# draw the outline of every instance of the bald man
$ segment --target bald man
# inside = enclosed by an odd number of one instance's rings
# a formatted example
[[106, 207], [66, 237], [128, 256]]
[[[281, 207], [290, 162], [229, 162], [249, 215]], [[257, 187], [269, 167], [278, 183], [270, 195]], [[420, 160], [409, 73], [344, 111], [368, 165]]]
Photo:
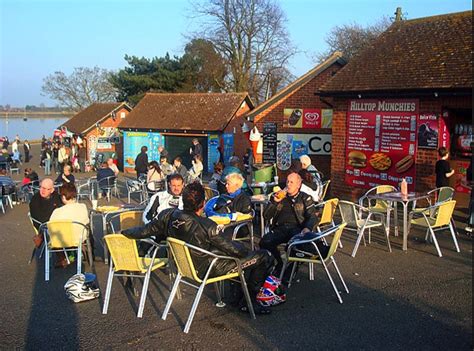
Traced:
[[280, 253], [278, 249], [278, 245], [287, 243], [295, 234], [311, 232], [317, 222], [315, 211], [315, 206], [311, 196], [301, 191], [302, 179], [298, 173], [292, 172], [287, 176], [286, 188], [278, 192], [271, 196], [270, 201], [265, 210], [264, 216], [267, 221], [272, 220], [270, 230], [261, 240], [259, 244], [260, 248], [265, 249], [271, 252], [277, 263], [274, 274], [278, 276], [282, 268], [283, 264]]
[[[44, 178], [40, 184], [40, 190], [32, 198], [29, 204], [30, 214], [33, 218], [41, 223], [47, 222], [50, 218], [53, 211], [63, 205], [59, 194], [55, 191], [54, 186], [54, 181], [50, 178]], [[39, 224], [34, 223], [35, 227], [39, 230]]]

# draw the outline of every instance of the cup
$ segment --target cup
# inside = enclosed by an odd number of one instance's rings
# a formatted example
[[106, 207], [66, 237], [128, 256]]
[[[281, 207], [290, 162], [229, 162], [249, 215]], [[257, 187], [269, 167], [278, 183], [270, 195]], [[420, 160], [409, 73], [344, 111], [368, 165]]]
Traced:
[[278, 185], [279, 179], [279, 177], [278, 176], [274, 176], [274, 182], [277, 186]]
[[92, 200], [92, 207], [95, 211], [97, 209], [98, 201], [99, 200]]

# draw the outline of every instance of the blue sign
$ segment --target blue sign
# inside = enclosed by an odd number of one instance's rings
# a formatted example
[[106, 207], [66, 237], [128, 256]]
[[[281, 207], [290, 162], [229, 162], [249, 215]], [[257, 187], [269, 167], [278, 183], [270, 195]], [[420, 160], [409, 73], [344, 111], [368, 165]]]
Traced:
[[234, 151], [234, 134], [232, 133], [225, 133], [223, 134], [224, 152], [224, 161], [227, 165], [231, 156], [232, 158]]
[[140, 153], [142, 146], [147, 146], [148, 150], [148, 160], [150, 161], [154, 160], [159, 162], [159, 157], [158, 146], [163, 145], [164, 138], [160, 133], [146, 132], [124, 132], [123, 145], [123, 156], [124, 158], [123, 163], [125, 171], [134, 171], [135, 165], [135, 160], [136, 156]]
[[215, 134], [210, 134], [208, 137], [208, 172], [212, 173], [214, 170], [214, 163], [217, 163], [219, 160], [219, 152], [217, 149], [219, 146], [219, 135]]

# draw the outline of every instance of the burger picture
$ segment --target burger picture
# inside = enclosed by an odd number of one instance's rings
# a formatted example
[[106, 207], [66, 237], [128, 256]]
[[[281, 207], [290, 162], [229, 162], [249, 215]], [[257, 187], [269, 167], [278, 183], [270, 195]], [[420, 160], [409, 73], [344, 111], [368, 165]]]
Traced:
[[365, 168], [367, 159], [366, 155], [362, 152], [358, 151], [351, 151], [348, 156], [348, 164], [356, 168]]

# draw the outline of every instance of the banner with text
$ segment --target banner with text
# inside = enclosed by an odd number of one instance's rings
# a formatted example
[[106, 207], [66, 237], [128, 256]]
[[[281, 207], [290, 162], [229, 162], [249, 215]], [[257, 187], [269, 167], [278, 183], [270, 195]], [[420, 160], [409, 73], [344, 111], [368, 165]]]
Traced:
[[346, 152], [346, 172], [345, 179], [347, 184], [367, 188], [382, 184], [398, 186], [402, 178], [406, 178], [410, 192], [414, 190], [416, 152], [417, 144], [417, 124], [419, 104], [416, 99], [404, 100], [397, 100], [393, 99], [379, 100], [375, 99], [365, 100], [349, 100], [347, 119]]
[[333, 109], [313, 109], [291, 108], [284, 108], [284, 126], [286, 127], [295, 128], [312, 129], [331, 128], [332, 126]]
[[299, 134], [281, 133], [277, 133], [277, 139], [279, 143], [283, 141], [287, 142], [291, 144], [291, 155], [292, 159], [298, 159], [302, 155], [330, 155], [332, 146], [332, 134]]
[[124, 158], [123, 163], [125, 172], [134, 172], [135, 162], [135, 158], [140, 152], [142, 146], [147, 146], [148, 161], [150, 162], [153, 160], [159, 162], [159, 157], [158, 146], [163, 145], [163, 138], [160, 133], [144, 132], [124, 132], [123, 135], [124, 136], [123, 141], [123, 156]]

